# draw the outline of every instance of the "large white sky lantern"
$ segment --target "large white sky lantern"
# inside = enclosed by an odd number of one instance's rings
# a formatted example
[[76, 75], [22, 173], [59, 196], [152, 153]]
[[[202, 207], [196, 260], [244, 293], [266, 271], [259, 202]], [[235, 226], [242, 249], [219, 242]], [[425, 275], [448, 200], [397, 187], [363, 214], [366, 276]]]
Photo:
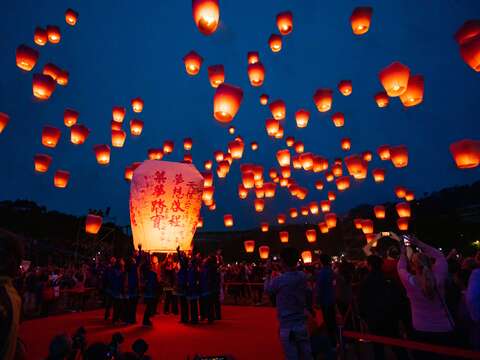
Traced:
[[203, 178], [194, 165], [181, 163], [153, 160], [146, 160], [135, 170], [131, 184], [130, 195], [130, 217], [135, 248], [141, 243], [143, 250], [155, 252], [174, 252], [179, 245], [182, 250], [191, 250], [193, 237], [195, 233], [200, 211], [203, 188]]

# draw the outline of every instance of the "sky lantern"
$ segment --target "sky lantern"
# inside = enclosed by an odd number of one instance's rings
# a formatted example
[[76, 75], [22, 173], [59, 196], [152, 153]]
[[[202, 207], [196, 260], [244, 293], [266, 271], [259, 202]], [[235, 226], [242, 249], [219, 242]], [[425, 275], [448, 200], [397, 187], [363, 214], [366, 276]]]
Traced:
[[291, 33], [293, 28], [293, 15], [291, 11], [287, 11], [277, 14], [276, 19], [277, 28], [282, 35], [287, 35]]
[[256, 62], [256, 63], [248, 65], [247, 71], [250, 83], [253, 87], [257, 87], [262, 86], [265, 78], [265, 69], [264, 65], [260, 62]]
[[367, 163], [363, 158], [362, 156], [358, 155], [352, 155], [350, 156], [345, 158], [344, 160], [348, 171], [351, 176], [353, 176], [356, 180], [360, 180], [366, 178], [367, 174]]
[[397, 220], [397, 226], [400, 231], [407, 231], [409, 227], [409, 218], [400, 218], [398, 219]]
[[235, 133], [236, 129], [234, 126], [230, 126], [228, 129], [228, 133], [232, 135]]
[[279, 234], [280, 242], [283, 243], [288, 243], [289, 239], [289, 233], [286, 231], [280, 231]]
[[279, 121], [274, 119], [267, 119], [265, 123], [266, 130], [268, 135], [271, 136], [275, 136], [275, 134], [279, 131], [280, 125]]
[[300, 160], [300, 156], [298, 155], [296, 155], [292, 157], [292, 165], [294, 169], [302, 169], [302, 165]]
[[384, 108], [388, 106], [389, 102], [390, 101], [387, 93], [383, 91], [379, 92], [374, 97], [378, 107], [380, 108]]
[[298, 216], [298, 210], [295, 208], [290, 208], [289, 210], [289, 214], [291, 218], [297, 218]]
[[272, 34], [269, 39], [269, 45], [272, 52], [276, 53], [281, 51], [282, 47], [282, 38], [280, 35], [276, 34]]
[[394, 62], [380, 71], [379, 76], [380, 81], [385, 90], [390, 97], [397, 97], [403, 94], [407, 89], [408, 84], [410, 76], [410, 69], [406, 66], [398, 62]]
[[258, 150], [259, 144], [258, 146], [258, 142], [254, 141], [253, 140], [250, 144], [251, 150], [254, 151]]
[[326, 112], [330, 110], [332, 105], [333, 98], [332, 91], [331, 89], [317, 89], [313, 97], [314, 102], [319, 112]]
[[243, 155], [244, 149], [244, 143], [241, 141], [236, 140], [228, 143], [228, 151], [231, 155], [233, 159], [241, 159]]
[[65, 20], [67, 24], [71, 26], [75, 26], [78, 20], [78, 13], [72, 9], [70, 9], [70, 8], [66, 10], [65, 15]]
[[45, 147], [54, 148], [57, 146], [59, 140], [61, 135], [61, 131], [57, 128], [52, 126], [44, 126], [42, 130], [42, 143]]
[[204, 180], [204, 188], [207, 187], [213, 186], [213, 174], [210, 172], [203, 172], [201, 174]]
[[314, 201], [309, 204], [309, 210], [311, 214], [315, 215], [319, 213], [319, 207], [317, 202]]
[[228, 161], [224, 160], [220, 162], [219, 163], [217, 167], [217, 176], [220, 178], [225, 178], [229, 172], [230, 170], [230, 164]]
[[10, 118], [8, 114], [1, 112], [0, 113], [0, 134], [1, 134], [9, 122], [10, 120]]
[[336, 179], [336, 184], [337, 188], [339, 191], [343, 191], [347, 190], [350, 186], [350, 177], [348, 176], [343, 176]]
[[329, 229], [336, 227], [337, 223], [337, 215], [334, 213], [326, 213], [324, 217], [325, 218], [325, 222], [327, 225]]
[[362, 222], [362, 230], [364, 234], [373, 234], [374, 230], [374, 224], [372, 220], [368, 219], [363, 219]]
[[260, 60], [259, 53], [256, 51], [251, 51], [247, 53], [247, 59], [248, 65], [251, 65], [259, 62]]
[[315, 183], [315, 188], [320, 191], [324, 189], [324, 185], [323, 181], [319, 180], [318, 179]]
[[124, 119], [126, 113], [126, 109], [124, 107], [118, 106], [114, 106], [112, 110], [112, 116], [113, 120], [119, 123], [122, 123]]
[[308, 153], [302, 153], [300, 156], [300, 161], [304, 170], [308, 171], [312, 169], [313, 167], [313, 162], [314, 156], [312, 153], [306, 152]]
[[131, 100], [131, 104], [133, 112], [137, 113], [141, 113], [143, 111], [144, 105], [144, 101], [139, 97], [138, 97]]
[[286, 113], [286, 106], [284, 101], [282, 100], [276, 100], [272, 102], [271, 102], [269, 106], [272, 115], [275, 120], [281, 120], [285, 119]]
[[88, 214], [85, 221], [85, 229], [86, 233], [92, 234], [94, 235], [98, 233], [102, 225], [103, 220], [101, 216], [96, 215], [92, 214]]
[[308, 242], [311, 243], [315, 242], [317, 238], [317, 234], [315, 229], [309, 229], [307, 230], [306, 231], [306, 237]]
[[69, 80], [69, 73], [65, 70], [60, 70], [59, 74], [58, 75], [56, 80], [58, 85], [65, 86], [68, 84]]
[[42, 100], [48, 100], [51, 96], [54, 91], [56, 86], [56, 82], [51, 76], [40, 74], [33, 74], [32, 89], [33, 94], [37, 99]]
[[254, 202], [254, 207], [256, 212], [263, 212], [265, 206], [265, 202], [264, 199], [255, 199]]
[[140, 136], [142, 132], [144, 124], [142, 120], [136, 119], [132, 119], [130, 122], [130, 131], [132, 136]]
[[307, 250], [306, 250], [301, 253], [302, 260], [304, 264], [311, 264], [312, 262], [312, 255], [311, 251]]
[[275, 139], [279, 139], [283, 138], [284, 134], [284, 128], [282, 124], [279, 124], [279, 130], [275, 133], [274, 137]]
[[198, 217], [200, 218], [198, 219], [196, 228], [199, 229], [199, 228], [203, 228], [204, 222], [204, 221], [202, 217]]
[[260, 95], [260, 104], [265, 106], [266, 105], [268, 104], [269, 96], [267, 94], [264, 94]]
[[303, 128], [307, 127], [310, 116], [310, 112], [308, 110], [300, 109], [302, 110], [298, 110], [295, 114], [295, 118], [296, 122], [298, 128]]
[[207, 68], [209, 80], [212, 87], [216, 88], [225, 81], [225, 77], [224, 66], [220, 64], [221, 65], [214, 65], [210, 66]]
[[58, 26], [48, 25], [46, 28], [47, 35], [49, 43], [56, 44], [60, 43], [61, 39], [61, 34], [60, 29]]
[[304, 143], [301, 141], [296, 141], [294, 144], [294, 149], [297, 154], [300, 154], [304, 152]]
[[123, 147], [126, 139], [126, 135], [125, 131], [121, 130], [111, 130], [111, 142], [113, 147]]
[[240, 199], [246, 199], [248, 195], [248, 189], [247, 189], [242, 185], [244, 184], [239, 184], [238, 187], [238, 195]]
[[70, 172], [62, 170], [57, 170], [54, 175], [54, 186], [58, 188], [66, 188], [68, 184], [70, 176]]
[[192, 154], [188, 153], [186, 153], [183, 155], [183, 159], [182, 161], [183, 163], [192, 164], [193, 160]]
[[389, 148], [390, 154], [390, 159], [395, 167], [398, 168], [402, 168], [407, 166], [408, 164], [408, 150], [406, 146], [404, 145], [400, 145], [398, 146], [394, 146]]
[[100, 144], [102, 145], [95, 145], [94, 147], [94, 151], [97, 161], [98, 164], [103, 165], [108, 165], [110, 161], [110, 157], [111, 151], [109, 146], [104, 144]]
[[265, 260], [267, 260], [269, 257], [269, 246], [263, 245], [265, 246], [261, 246], [258, 248], [259, 254], [260, 259]]
[[273, 168], [272, 167], [269, 171], [269, 175], [271, 179], [275, 179], [278, 178], [279, 175], [278, 174], [277, 170]]
[[473, 140], [469, 139], [464, 139], [451, 144], [449, 148], [456, 165], [460, 169], [466, 169], [473, 168], [477, 167], [480, 163], [480, 141]]
[[281, 174], [283, 178], [287, 179], [291, 177], [291, 170], [289, 165], [286, 165], [281, 167]]
[[246, 189], [250, 189], [254, 188], [255, 180], [253, 171], [244, 171], [246, 172], [242, 172], [242, 181], [243, 185]]
[[246, 252], [249, 253], [253, 253], [255, 249], [255, 241], [253, 240], [245, 240], [244, 243], [244, 247]]
[[397, 203], [395, 207], [398, 215], [401, 218], [410, 218], [411, 214], [410, 204], [407, 202], [403, 202], [401, 203]]
[[382, 205], [378, 205], [374, 207], [374, 213], [376, 218], [379, 219], [384, 219], [386, 214], [386, 211], [384, 206]]
[[316, 173], [327, 170], [329, 165], [327, 159], [321, 156], [314, 156], [313, 171], [314, 172]]
[[[146, 160], [135, 170], [130, 189], [130, 216], [133, 238], [135, 247], [141, 244], [144, 251], [155, 252], [172, 252], [179, 248], [184, 251], [192, 250], [192, 241], [199, 219], [203, 187], [203, 178], [197, 170], [194, 165], [174, 162]], [[188, 196], [179, 196], [179, 194], [188, 194]]]
[[282, 214], [278, 214], [280, 215], [277, 215], [277, 220], [278, 224], [285, 224], [286, 220], [286, 215]]
[[359, 218], [355, 218], [354, 221], [354, 227], [359, 230], [363, 229], [362, 228], [362, 225], [363, 219]]
[[241, 88], [231, 85], [222, 82], [216, 90], [214, 97], [214, 116], [216, 120], [223, 123], [227, 123], [233, 120], [239, 109], [243, 98], [243, 92]]
[[370, 27], [372, 14], [373, 10], [371, 7], [358, 7], [354, 9], [354, 10], [350, 18], [350, 21], [353, 33], [356, 35], [362, 35], [368, 32]]
[[110, 123], [111, 127], [110, 125], [111, 130], [122, 130], [122, 124], [117, 122], [113, 120], [112, 119]]
[[308, 216], [309, 214], [309, 208], [305, 206], [302, 206], [300, 210], [301, 215], [304, 216]]
[[368, 151], [364, 151], [362, 154], [363, 159], [367, 162], [368, 162], [372, 161], [373, 157], [373, 156], [372, 152], [367, 150]]
[[332, 115], [332, 120], [336, 128], [337, 127], [343, 127], [345, 122], [345, 117], [343, 113], [341, 112], [337, 112]]
[[224, 217], [224, 223], [225, 227], [232, 227], [234, 225], [233, 216], [230, 214], [225, 214]]
[[328, 200], [322, 200], [320, 203], [320, 207], [322, 212], [325, 213], [329, 212], [331, 208], [331, 202]]
[[415, 106], [419, 104], [423, 101], [424, 87], [424, 79], [422, 75], [415, 75], [411, 76], [408, 82], [407, 90], [401, 95], [400, 94], [400, 99], [402, 103], [405, 107], [411, 107]]
[[331, 202], [336, 200], [336, 196], [335, 192], [331, 191], [328, 192], [328, 196], [327, 196], [329, 201], [331, 201]]
[[213, 200], [212, 205], [211, 203], [208, 207], [209, 211], [213, 211], [216, 210], [216, 204]]
[[202, 193], [202, 200], [207, 204], [212, 202], [213, 201], [214, 191], [214, 187], [212, 186], [207, 186], [209, 187], [204, 187]]
[[272, 182], [266, 182], [263, 187], [265, 192], [265, 197], [268, 198], [272, 198], [275, 196], [276, 188], [276, 184]]
[[61, 69], [57, 66], [51, 63], [48, 63], [44, 65], [42, 72], [43, 75], [47, 75], [51, 77], [56, 81], [61, 71]]
[[205, 35], [209, 35], [213, 34], [216, 30], [219, 24], [220, 12], [219, 4], [218, 0], [192, 0], [192, 12], [194, 21], [197, 27], [201, 33]]
[[351, 142], [350, 138], [343, 138], [341, 141], [341, 146], [342, 150], [347, 151], [349, 151], [351, 148]]
[[174, 142], [171, 140], [165, 140], [163, 144], [163, 153], [165, 154], [169, 154], [173, 152], [174, 148]]
[[327, 224], [325, 223], [327, 222], [320, 222], [318, 225], [321, 233], [324, 234], [328, 233], [329, 232], [329, 228]]
[[471, 68], [477, 72], [480, 72], [480, 36], [477, 36], [464, 43], [460, 47], [460, 53], [465, 63], [471, 67]]
[[90, 131], [88, 128], [83, 125], [79, 124], [75, 124], [70, 127], [71, 134], [70, 138], [72, 143], [76, 145], [80, 145], [84, 143], [89, 135]]
[[410, 190], [407, 190], [405, 194], [405, 200], [408, 201], [413, 201], [415, 198], [414, 192]]
[[480, 20], [476, 19], [472, 20], [467, 20], [454, 35], [456, 42], [460, 45], [461, 45], [476, 37], [480, 34]]
[[338, 89], [342, 95], [347, 96], [351, 95], [352, 91], [352, 81], [350, 80], [341, 80], [338, 85]]
[[185, 151], [190, 151], [192, 148], [193, 144], [193, 140], [190, 138], [185, 138], [183, 141], [183, 146]]
[[378, 183], [384, 182], [385, 178], [385, 170], [380, 168], [377, 168], [372, 170], [372, 174], [375, 182]]
[[48, 41], [48, 36], [46, 30], [40, 27], [37, 27], [34, 32], [34, 43], [40, 46], [45, 46]]
[[164, 155], [163, 153], [163, 149], [155, 148], [149, 148], [147, 152], [147, 156], [149, 160], [160, 160], [162, 159]]
[[76, 124], [79, 116], [79, 114], [76, 110], [70, 109], [65, 109], [64, 112], [64, 124], [68, 127], [70, 127]]
[[381, 160], [390, 160], [391, 157], [390, 152], [390, 146], [388, 145], [383, 145], [378, 147], [377, 152]]
[[34, 157], [34, 168], [36, 172], [44, 173], [47, 172], [50, 166], [52, 161], [52, 157], [48, 155], [44, 154], [36, 154]]
[[224, 155], [222, 151], [218, 150], [214, 152], [214, 157], [217, 163], [218, 162], [219, 162], [223, 160], [224, 159]]
[[405, 198], [407, 190], [404, 186], [396, 186], [394, 190], [396, 196], [401, 199], [404, 198]]
[[295, 138], [292, 136], [288, 136], [285, 141], [287, 146], [290, 147], [294, 145], [295, 143]]
[[208, 160], [204, 161], [204, 169], [207, 170], [211, 170], [213, 165], [213, 164], [212, 160]]
[[284, 149], [282, 150], [278, 150], [276, 154], [276, 157], [278, 162], [280, 166], [289, 166], [291, 161], [290, 151], [288, 149]]
[[269, 224], [265, 222], [261, 223], [261, 231], [264, 232], [268, 232], [269, 228]]
[[331, 171], [327, 171], [326, 173], [325, 171], [325, 178], [327, 182], [332, 182], [334, 180], [334, 176], [332, 172]]
[[194, 51], [190, 51], [189, 53], [185, 55], [183, 59], [186, 71], [188, 75], [194, 76], [198, 74], [200, 70], [201, 66], [203, 62], [203, 58], [198, 54]]

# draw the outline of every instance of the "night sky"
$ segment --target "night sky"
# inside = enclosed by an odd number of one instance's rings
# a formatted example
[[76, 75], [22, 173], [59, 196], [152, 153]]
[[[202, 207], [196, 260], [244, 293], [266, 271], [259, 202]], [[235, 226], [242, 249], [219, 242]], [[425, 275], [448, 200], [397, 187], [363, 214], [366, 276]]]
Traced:
[[[190, 0], [134, 1], [121, 0], [45, 1], [3, 1], [0, 28], [0, 110], [11, 115], [11, 121], [0, 137], [0, 200], [31, 199], [52, 209], [83, 216], [89, 208], [112, 208], [111, 214], [121, 226], [129, 223], [128, 207], [129, 185], [123, 178], [125, 165], [146, 159], [147, 148], [160, 147], [167, 138], [175, 141], [175, 152], [164, 159], [181, 161], [183, 154], [182, 138], [193, 137], [193, 162], [203, 171], [203, 160], [212, 159], [213, 150], [226, 150], [226, 144], [234, 138], [212, 115], [214, 90], [208, 83], [207, 66], [217, 64], [225, 65], [226, 82], [244, 88], [244, 101], [232, 124], [247, 143], [243, 161], [264, 164], [267, 179], [269, 167], [276, 166], [275, 151], [286, 147], [284, 140], [272, 140], [265, 132], [265, 119], [271, 117], [269, 109], [259, 104], [259, 94], [266, 92], [272, 100], [283, 99], [287, 105], [285, 133], [303, 141], [307, 150], [332, 159], [347, 155], [339, 148], [342, 137], [352, 138], [352, 149], [348, 154], [372, 150], [383, 144], [409, 146], [410, 160], [407, 168], [396, 170], [390, 162], [381, 162], [376, 154], [368, 169], [383, 166], [388, 170], [385, 183], [377, 185], [370, 176], [362, 182], [353, 181], [350, 189], [339, 195], [332, 210], [340, 214], [361, 203], [373, 204], [395, 200], [393, 186], [404, 185], [414, 190], [417, 196], [449, 186], [471, 183], [479, 178], [480, 170], [457, 170], [449, 152], [450, 143], [465, 138], [480, 139], [479, 111], [480, 77], [461, 60], [453, 35], [466, 20], [480, 17], [480, 0], [439, 0], [432, 2], [414, 0], [357, 2], [351, 1], [221, 0], [221, 25], [213, 36], [203, 36], [194, 25]], [[252, 192], [247, 200], [238, 200], [239, 164], [235, 161], [226, 179], [215, 179], [217, 211], [202, 210], [206, 230], [223, 230], [223, 213], [233, 213], [236, 229], [255, 227], [262, 221], [274, 222], [277, 214], [310, 202], [326, 199], [327, 191], [336, 187], [332, 182], [322, 193], [313, 189], [315, 180], [324, 178], [323, 173], [293, 172], [298, 183], [311, 189], [305, 201], [292, 199], [285, 188], [278, 187], [275, 200], [267, 199], [264, 213], [254, 213]], [[23, 72], [15, 66], [15, 48], [22, 43], [34, 47], [33, 34], [35, 26], [58, 25], [62, 28], [62, 43], [40, 47], [40, 59], [34, 71], [50, 61], [70, 72], [68, 87], [58, 87], [50, 101], [40, 102], [33, 98], [31, 87], [32, 73]], [[409, 66], [413, 74], [424, 74], [425, 94], [421, 105], [406, 110], [396, 97], [385, 110], [378, 108], [372, 96], [382, 89], [377, 72], [394, 61], [399, 61]], [[145, 100], [144, 112], [137, 117], [145, 121], [144, 133], [137, 139], [128, 135], [124, 148], [113, 148], [109, 167], [98, 166], [92, 149], [94, 144], [110, 143], [111, 110], [114, 105], [126, 106], [128, 110], [124, 125], [134, 116], [129, 102], [139, 96]], [[293, 11], [294, 31], [284, 39], [282, 52], [272, 54], [267, 42], [270, 35], [277, 32], [275, 14], [286, 10]], [[69, 142], [70, 132], [63, 124], [63, 111], [67, 106], [80, 111], [79, 122], [92, 129], [85, 145], [75, 146]], [[353, 36], [349, 21], [352, 10], [359, 5], [371, 5], [374, 10], [370, 31], [364, 36]], [[258, 51], [266, 70], [266, 80], [261, 88], [250, 87], [247, 72], [247, 51]], [[318, 113], [312, 99], [315, 89], [325, 87], [334, 89], [333, 109], [327, 113]], [[41, 130], [46, 123], [62, 129], [62, 137], [56, 149], [47, 149], [41, 145]], [[193, 77], [186, 75], [182, 57], [192, 49], [205, 58], [200, 74]], [[33, 157], [37, 152], [53, 155], [52, 166], [47, 174], [34, 173]], [[56, 169], [70, 170], [71, 179], [67, 190], [53, 187], [53, 174]], [[308, 108], [312, 115], [307, 129], [297, 129], [293, 114], [300, 108]], [[335, 88], [341, 79], [353, 80], [353, 95], [344, 98]], [[69, 6], [80, 13], [76, 27], [65, 24], [64, 12]], [[346, 127], [334, 128], [330, 116], [337, 111], [345, 112]], [[259, 141], [260, 150], [253, 153], [247, 145], [253, 140]], [[318, 222], [322, 216], [312, 217], [307, 220]]]

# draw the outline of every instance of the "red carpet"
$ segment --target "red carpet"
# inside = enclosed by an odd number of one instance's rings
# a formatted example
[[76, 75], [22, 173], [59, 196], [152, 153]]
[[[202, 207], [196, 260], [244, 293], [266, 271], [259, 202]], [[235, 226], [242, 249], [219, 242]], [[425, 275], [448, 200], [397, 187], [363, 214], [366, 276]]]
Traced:
[[[27, 360], [43, 360], [47, 356], [49, 343], [53, 336], [65, 332], [71, 334], [79, 327], [83, 325], [87, 331], [87, 340], [90, 344], [96, 341], [109, 342], [113, 333], [119, 331], [127, 338], [120, 348], [124, 351], [129, 351], [133, 341], [138, 338], [144, 338], [149, 344], [149, 354], [156, 360], [184, 360], [196, 354], [206, 355], [225, 354], [232, 355], [235, 359], [242, 360], [271, 359], [282, 359], [280, 344], [277, 335], [277, 323], [275, 309], [264, 307], [240, 307], [226, 306], [222, 308], [224, 319], [213, 324], [186, 325], [178, 324], [178, 316], [158, 315], [153, 318], [154, 328], [145, 328], [139, 325], [114, 327], [103, 321], [103, 312], [99, 310], [82, 313], [77, 313], [27, 321], [21, 325], [20, 335], [27, 348]], [[138, 320], [143, 309], [141, 305], [138, 315]]]

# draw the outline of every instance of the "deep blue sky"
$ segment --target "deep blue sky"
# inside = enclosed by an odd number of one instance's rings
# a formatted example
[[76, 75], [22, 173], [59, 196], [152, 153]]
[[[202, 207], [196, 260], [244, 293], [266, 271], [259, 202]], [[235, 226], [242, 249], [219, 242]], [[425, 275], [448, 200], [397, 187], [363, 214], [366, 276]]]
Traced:
[[[269, 139], [264, 131], [264, 120], [271, 115], [267, 107], [259, 106], [258, 95], [265, 91], [273, 99], [282, 98], [287, 104], [286, 133], [304, 141], [307, 150], [332, 158], [345, 155], [340, 148], [341, 137], [352, 137], [352, 153], [375, 149], [382, 144], [406, 144], [410, 151], [409, 167], [399, 171], [375, 158], [369, 167], [383, 166], [387, 168], [387, 182], [376, 186], [371, 178], [355, 184], [335, 202], [334, 210], [341, 213], [360, 203], [377, 203], [394, 199], [393, 186], [401, 184], [413, 189], [417, 195], [453, 185], [473, 182], [479, 178], [479, 169], [463, 171], [456, 170], [448, 149], [451, 142], [467, 137], [480, 138], [479, 107], [480, 77], [461, 60], [453, 35], [465, 20], [480, 17], [480, 2], [476, 0], [441, 0], [426, 2], [416, 0], [359, 2], [349, 0], [327, 1], [248, 0], [240, 1], [221, 0], [221, 24], [214, 36], [206, 37], [195, 28], [191, 12], [191, 0], [133, 1], [124, 0], [44, 1], [5, 1], [1, 6], [3, 16], [0, 25], [0, 110], [11, 115], [11, 122], [0, 136], [0, 199], [28, 198], [53, 209], [83, 215], [90, 208], [110, 208], [120, 224], [129, 224], [128, 206], [129, 186], [122, 178], [126, 164], [145, 159], [147, 148], [161, 146], [165, 139], [176, 140], [176, 151], [166, 159], [180, 160], [183, 154], [182, 139], [189, 136], [194, 139], [193, 156], [198, 168], [217, 149], [226, 149], [226, 143], [233, 138], [212, 116], [213, 91], [208, 82], [207, 65], [224, 64], [227, 82], [241, 86], [245, 94], [241, 109], [232, 123], [247, 142], [259, 140], [260, 150], [254, 153], [247, 149], [243, 161], [264, 164], [266, 171], [277, 164], [274, 155], [286, 143]], [[15, 65], [15, 48], [22, 43], [33, 45], [33, 29], [48, 24], [59, 24], [62, 29], [62, 43], [42, 47], [38, 70], [48, 61], [70, 71], [70, 84], [65, 88], [58, 87], [50, 101], [36, 102], [31, 93], [31, 73], [22, 73]], [[206, 230], [223, 229], [223, 213], [234, 213], [237, 228], [257, 227], [260, 221], [274, 221], [276, 214], [303, 203], [290, 198], [285, 189], [279, 189], [275, 201], [267, 201], [265, 212], [259, 215], [253, 210], [253, 195], [242, 202], [237, 197], [239, 171], [237, 161], [226, 180], [216, 180], [217, 211], [202, 211]], [[396, 59], [425, 77], [425, 97], [422, 105], [405, 110], [396, 98], [387, 109], [378, 109], [372, 97], [380, 89], [377, 72]], [[92, 145], [110, 142], [111, 107], [115, 105], [129, 106], [131, 99], [138, 96], [145, 100], [144, 112], [140, 116], [146, 123], [141, 138], [128, 137], [124, 149], [113, 148], [111, 164], [105, 168], [96, 164]], [[333, 110], [326, 114], [317, 113], [312, 100], [313, 92], [320, 87], [334, 88], [341, 79], [353, 80], [353, 95], [344, 98], [335, 90]], [[284, 41], [283, 51], [273, 54], [267, 46], [268, 36], [276, 31], [275, 15], [289, 9], [294, 13], [294, 30]], [[77, 147], [69, 143], [69, 131], [63, 124], [63, 111], [68, 106], [80, 111], [79, 121], [93, 130], [85, 145]], [[246, 73], [246, 53], [257, 49], [268, 72], [262, 88], [251, 88]], [[374, 7], [372, 25], [368, 34], [358, 37], [353, 35], [349, 23], [351, 11], [360, 4]], [[62, 138], [56, 149], [46, 149], [41, 144], [41, 129], [46, 123], [62, 128]], [[204, 63], [199, 76], [191, 77], [185, 73], [182, 57], [192, 49], [203, 55]], [[34, 174], [33, 155], [38, 152], [52, 153], [54, 160], [49, 174]], [[326, 199], [326, 191], [317, 193], [312, 184], [324, 174], [294, 175], [301, 185], [309, 184], [311, 191], [305, 202]], [[53, 171], [58, 168], [70, 170], [72, 175], [68, 189], [60, 190], [53, 187]], [[301, 107], [310, 109], [312, 116], [307, 129], [296, 129], [293, 114]], [[64, 12], [70, 6], [80, 13], [78, 25], [72, 28], [65, 25]], [[340, 130], [332, 125], [330, 117], [337, 110], [346, 114], [346, 126]], [[126, 121], [134, 116], [130, 110]]]

